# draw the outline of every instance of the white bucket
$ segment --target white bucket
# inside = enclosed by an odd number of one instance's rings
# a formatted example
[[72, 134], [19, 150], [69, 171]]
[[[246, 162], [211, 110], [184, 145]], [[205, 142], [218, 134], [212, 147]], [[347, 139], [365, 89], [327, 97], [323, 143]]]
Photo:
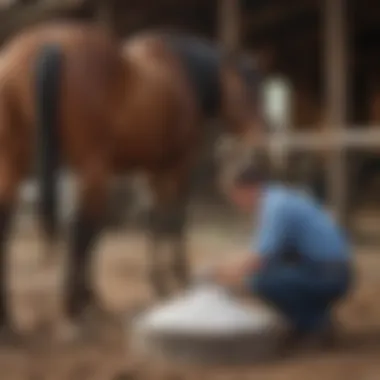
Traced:
[[265, 306], [257, 305], [252, 309], [241, 304], [221, 288], [211, 285], [205, 285], [190, 290], [176, 299], [156, 308], [137, 319], [134, 325], [134, 347], [142, 353], [153, 355], [157, 354], [163, 356], [194, 361], [225, 361], [231, 359], [240, 361], [246, 359], [253, 360], [266, 356], [274, 351], [281, 335], [286, 329], [284, 321], [275, 313]]

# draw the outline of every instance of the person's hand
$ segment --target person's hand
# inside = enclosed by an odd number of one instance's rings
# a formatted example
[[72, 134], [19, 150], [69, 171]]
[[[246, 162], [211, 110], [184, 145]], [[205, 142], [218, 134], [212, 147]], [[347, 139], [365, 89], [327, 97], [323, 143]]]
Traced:
[[244, 287], [244, 282], [248, 275], [257, 271], [260, 265], [260, 261], [257, 255], [252, 254], [247, 257], [241, 258], [234, 262], [227, 263], [216, 268], [214, 275], [215, 281], [224, 286], [236, 289], [240, 289]]
[[248, 257], [241, 258], [231, 262], [227, 262], [217, 265], [213, 265], [202, 269], [196, 276], [196, 282], [206, 282], [215, 283], [225, 287], [236, 289], [244, 286], [244, 278], [252, 272], [256, 271], [260, 263], [259, 262], [256, 255], [251, 255]]
[[209, 283], [216, 282], [216, 274], [218, 270], [214, 265], [212, 266], [208, 266], [201, 269], [196, 272], [195, 277], [195, 282], [198, 283]]
[[215, 283], [225, 287], [235, 287], [237, 283], [241, 282], [241, 274], [239, 269], [236, 265], [226, 264], [223, 265], [211, 266], [203, 269], [197, 273], [196, 278], [196, 283]]
[[243, 269], [242, 265], [233, 265], [229, 265], [221, 266], [215, 269], [214, 276], [215, 282], [225, 287], [232, 288], [232, 289], [239, 288], [242, 286], [246, 274]]

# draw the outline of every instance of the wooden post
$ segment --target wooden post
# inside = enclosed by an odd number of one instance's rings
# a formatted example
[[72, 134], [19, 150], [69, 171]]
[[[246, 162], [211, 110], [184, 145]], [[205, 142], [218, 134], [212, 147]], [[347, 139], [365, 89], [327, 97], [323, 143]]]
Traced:
[[[118, 179], [115, 184], [111, 189], [111, 193], [108, 211], [108, 218], [107, 222], [112, 229], [119, 229], [125, 226], [127, 222], [127, 214], [130, 203], [130, 200], [132, 195], [127, 178], [123, 177]], [[96, 22], [104, 28], [111, 32], [115, 32], [115, 25], [116, 21], [114, 8], [115, 4], [114, 0], [96, 0], [96, 15], [95, 13]]]
[[[347, 34], [346, 23], [347, 19], [346, 10], [346, 0], [324, 0], [324, 10], [324, 49], [326, 88], [325, 98], [326, 102], [325, 107], [326, 111], [327, 125], [329, 129], [333, 129], [338, 132], [344, 129], [347, 122], [347, 101], [348, 97], [347, 74]], [[346, 174], [345, 149], [338, 149], [331, 154], [328, 171], [328, 186], [331, 205], [338, 221], [343, 224], [347, 224], [347, 207]]]
[[222, 43], [227, 52], [231, 53], [235, 53], [239, 49], [240, 45], [240, 29], [241, 25], [240, 14], [240, 5], [238, 0], [219, 0], [218, 15], [218, 19], [219, 39]]
[[[237, 53], [240, 47], [240, 30], [241, 26], [240, 13], [240, 7], [239, 0], [218, 0], [217, 15], [216, 36], [217, 40], [221, 42], [222, 47], [228, 55], [233, 55]], [[204, 159], [212, 161], [211, 165], [207, 163], [203, 165], [204, 168], [212, 166], [213, 170], [211, 176], [217, 177], [217, 169], [218, 165], [215, 161], [216, 157], [213, 151], [209, 149], [208, 157]], [[218, 181], [211, 179], [210, 181], [212, 188], [206, 191], [213, 195], [213, 199], [219, 199], [220, 195], [220, 191], [217, 184]], [[209, 141], [216, 141], [220, 135], [221, 128], [219, 128], [219, 121], [215, 121], [218, 123], [212, 126], [212, 136], [209, 137]]]
[[114, 26], [114, 21], [115, 23], [114, 16], [113, 7], [114, 5], [112, 0], [97, 0], [96, 5], [97, 3], [96, 12], [96, 18], [99, 24], [108, 29], [113, 30]]

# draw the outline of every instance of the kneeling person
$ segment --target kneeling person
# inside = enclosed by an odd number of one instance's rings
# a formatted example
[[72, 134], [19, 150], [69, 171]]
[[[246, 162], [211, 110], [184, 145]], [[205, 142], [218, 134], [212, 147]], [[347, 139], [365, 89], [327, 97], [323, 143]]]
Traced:
[[257, 226], [249, 257], [236, 265], [222, 266], [214, 272], [216, 280], [227, 285], [234, 285], [243, 283], [243, 287], [271, 304], [286, 317], [294, 329], [293, 338], [299, 338], [324, 332], [331, 331], [331, 307], [348, 292], [351, 282], [351, 257], [349, 245], [343, 233], [324, 209], [312, 198], [296, 190], [282, 185], [265, 183], [264, 179], [254, 167], [248, 167], [241, 171], [236, 178], [229, 194], [232, 200], [240, 209], [250, 212], [255, 211]]

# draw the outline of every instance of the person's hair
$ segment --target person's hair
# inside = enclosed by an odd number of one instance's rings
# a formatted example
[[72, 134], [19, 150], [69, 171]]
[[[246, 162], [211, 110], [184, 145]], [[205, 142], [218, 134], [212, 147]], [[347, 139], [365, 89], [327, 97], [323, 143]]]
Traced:
[[267, 178], [264, 172], [260, 168], [253, 164], [249, 164], [239, 169], [234, 178], [234, 185], [238, 187], [248, 187], [257, 185], [263, 183]]
[[254, 155], [252, 160], [248, 163], [244, 165], [237, 171], [233, 181], [235, 186], [242, 187], [249, 187], [258, 185], [263, 184], [267, 182], [279, 179], [277, 173], [275, 172], [271, 162], [271, 160], [267, 152], [263, 152], [257, 151]]

